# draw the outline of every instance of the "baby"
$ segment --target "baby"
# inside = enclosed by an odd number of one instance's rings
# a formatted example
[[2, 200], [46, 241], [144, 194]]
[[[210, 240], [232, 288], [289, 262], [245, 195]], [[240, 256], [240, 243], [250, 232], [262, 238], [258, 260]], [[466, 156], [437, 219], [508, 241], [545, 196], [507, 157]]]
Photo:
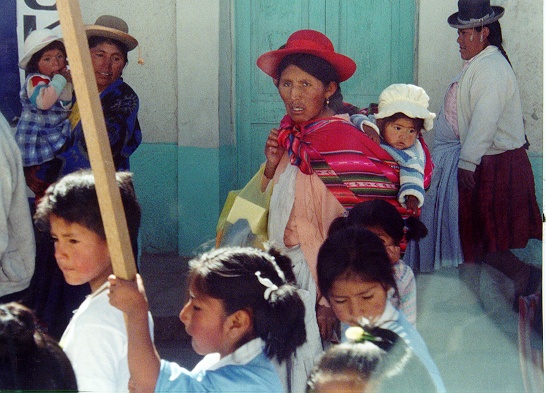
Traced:
[[67, 66], [66, 53], [62, 38], [49, 29], [41, 29], [31, 32], [25, 41], [23, 57], [18, 65], [28, 73], [20, 92], [20, 96], [22, 107], [22, 113], [17, 126], [16, 139], [22, 154], [25, 177], [29, 187], [35, 194], [37, 200], [42, 197], [48, 185], [36, 178], [35, 173], [43, 163], [52, 160], [64, 145], [70, 133], [70, 124], [68, 118], [72, 105], [73, 91], [70, 73]]
[[431, 130], [435, 114], [428, 110], [429, 98], [425, 91], [420, 87], [409, 84], [394, 84], [384, 89], [379, 98], [378, 113], [374, 116], [368, 117], [361, 114], [351, 116], [351, 122], [364, 131], [366, 126], [374, 128], [380, 135], [380, 144], [394, 159], [400, 165], [400, 189], [398, 195], [399, 202], [410, 211], [412, 215], [417, 216], [424, 200], [424, 180], [425, 154], [419, 138], [422, 130]]

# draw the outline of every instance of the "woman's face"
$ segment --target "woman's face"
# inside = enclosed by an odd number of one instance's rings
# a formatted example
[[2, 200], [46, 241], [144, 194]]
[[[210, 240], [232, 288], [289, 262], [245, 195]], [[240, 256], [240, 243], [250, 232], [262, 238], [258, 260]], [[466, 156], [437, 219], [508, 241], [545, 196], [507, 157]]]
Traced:
[[458, 29], [458, 36], [457, 43], [459, 44], [461, 57], [464, 60], [469, 60], [475, 56], [488, 46], [488, 36], [489, 30], [487, 27], [483, 27], [481, 32], [476, 32], [473, 28], [467, 29]]
[[361, 318], [366, 318], [372, 321], [379, 318], [383, 314], [387, 299], [387, 291], [383, 285], [379, 282], [365, 280], [357, 274], [342, 274], [342, 276], [335, 280], [328, 295], [328, 300], [336, 317], [343, 323], [353, 326], [358, 326]]
[[121, 76], [126, 63], [124, 55], [120, 49], [114, 44], [106, 42], [103, 42], [90, 49], [93, 66], [98, 89], [100, 93]]
[[331, 82], [327, 87], [318, 79], [294, 65], [289, 65], [282, 73], [279, 79], [278, 88], [281, 97], [285, 105], [286, 111], [295, 123], [300, 123], [332, 115], [331, 111], [326, 105], [326, 100], [334, 93], [337, 88], [337, 83]]

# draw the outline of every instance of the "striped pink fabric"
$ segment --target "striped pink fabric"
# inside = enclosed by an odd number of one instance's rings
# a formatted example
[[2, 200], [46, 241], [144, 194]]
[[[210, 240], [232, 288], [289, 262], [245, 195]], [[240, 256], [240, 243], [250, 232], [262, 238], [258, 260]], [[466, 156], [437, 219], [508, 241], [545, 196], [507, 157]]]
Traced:
[[[384, 198], [397, 207], [402, 214], [407, 216], [408, 212], [400, 205], [396, 199], [399, 186], [399, 167], [393, 158], [384, 150], [348, 121], [338, 117], [330, 117], [299, 124], [294, 124], [289, 116], [285, 116], [281, 122], [278, 142], [288, 150], [292, 165], [298, 166], [302, 172], [308, 174], [315, 172], [344, 207], [350, 208], [357, 203], [376, 198]], [[425, 170], [425, 187], [429, 186], [432, 169], [432, 163], [428, 149], [422, 140], [427, 158], [427, 162]]]

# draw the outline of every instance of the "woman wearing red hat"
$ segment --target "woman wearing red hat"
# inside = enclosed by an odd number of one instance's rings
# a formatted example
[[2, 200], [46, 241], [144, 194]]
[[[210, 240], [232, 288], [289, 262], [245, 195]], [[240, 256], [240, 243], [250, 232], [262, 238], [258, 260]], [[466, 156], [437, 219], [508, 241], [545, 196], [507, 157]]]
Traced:
[[286, 108], [286, 116], [281, 120], [279, 128], [272, 129], [265, 145], [266, 161], [262, 185], [263, 189], [273, 180], [274, 186], [271, 198], [268, 226], [269, 240], [291, 257], [300, 288], [308, 293], [302, 298], [307, 299], [307, 347], [297, 354], [287, 386], [290, 391], [305, 391], [305, 380], [298, 377], [299, 370], [309, 371], [315, 356], [322, 351], [321, 338], [330, 341], [336, 320], [327, 303], [316, 290], [316, 265], [318, 250], [325, 239], [331, 222], [355, 204], [380, 195], [396, 203], [399, 174], [391, 168], [396, 166], [392, 158], [377, 144], [351, 124], [349, 116], [350, 107], [344, 105], [340, 84], [354, 74], [356, 66], [352, 59], [336, 52], [330, 40], [322, 33], [312, 30], [300, 30], [292, 34], [281, 48], [261, 55], [257, 61], [258, 67], [273, 79]]

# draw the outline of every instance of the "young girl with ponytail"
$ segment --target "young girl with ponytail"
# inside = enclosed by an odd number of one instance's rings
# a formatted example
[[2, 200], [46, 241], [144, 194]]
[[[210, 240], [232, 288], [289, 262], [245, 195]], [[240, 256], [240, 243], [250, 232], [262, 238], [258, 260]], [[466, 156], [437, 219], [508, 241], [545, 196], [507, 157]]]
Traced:
[[287, 359], [306, 339], [304, 320], [305, 307], [297, 293], [289, 259], [272, 251], [268, 253], [252, 248], [233, 247], [218, 249], [204, 254], [190, 262], [189, 283], [189, 300], [180, 312], [180, 318], [192, 340], [192, 346], [197, 353], [207, 356], [190, 372], [175, 363], [160, 359], [151, 340], [146, 317], [148, 306], [141, 277], [137, 276], [136, 284], [110, 275], [110, 303], [127, 314], [129, 368], [132, 376], [132, 390], [137, 392], [168, 391], [189, 391], [193, 392], [226, 391], [278, 392], [283, 390], [282, 385], [271, 359], [282, 361]]

